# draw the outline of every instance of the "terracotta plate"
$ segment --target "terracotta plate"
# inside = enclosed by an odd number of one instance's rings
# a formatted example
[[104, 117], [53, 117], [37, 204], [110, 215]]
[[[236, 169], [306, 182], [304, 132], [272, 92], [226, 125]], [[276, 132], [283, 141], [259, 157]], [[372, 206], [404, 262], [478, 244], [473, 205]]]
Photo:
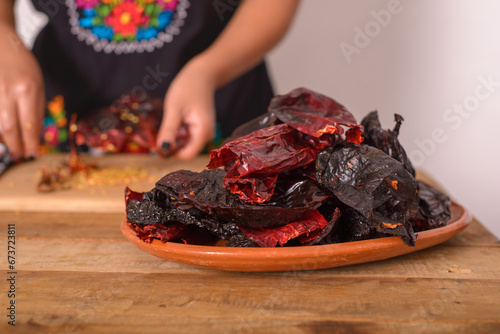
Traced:
[[188, 245], [171, 242], [163, 243], [157, 239], [148, 244], [137, 238], [135, 233], [124, 221], [121, 226], [122, 233], [139, 248], [143, 251], [163, 259], [177, 262], [197, 267], [229, 271], [262, 272], [300, 270], [310, 270], [336, 267], [382, 260], [417, 251], [439, 244], [452, 238], [466, 227], [471, 222], [472, 218], [468, 211], [463, 207], [453, 202], [451, 207], [452, 217], [447, 225], [443, 227], [418, 233], [415, 247], [405, 246], [399, 237], [390, 237], [335, 244], [311, 246], [264, 248], [237, 248], [218, 246], [208, 246]]

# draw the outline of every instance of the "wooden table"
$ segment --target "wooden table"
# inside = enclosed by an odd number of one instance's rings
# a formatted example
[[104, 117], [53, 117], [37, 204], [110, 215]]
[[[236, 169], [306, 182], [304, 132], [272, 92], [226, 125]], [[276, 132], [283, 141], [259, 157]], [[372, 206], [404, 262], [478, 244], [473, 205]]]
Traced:
[[[0, 234], [2, 242], [0, 261], [3, 274], [0, 292], [2, 302], [1, 333], [292, 333], [364, 333], [387, 332], [402, 333], [500, 333], [500, 241], [476, 221], [454, 239], [427, 250], [379, 262], [325, 270], [273, 273], [236, 273], [198, 269], [165, 261], [141, 252], [121, 235], [119, 226], [124, 218], [124, 213], [29, 212], [3, 209], [0, 213]], [[16, 327], [8, 325], [9, 291], [7, 253], [7, 233], [9, 224], [15, 225], [16, 241], [15, 285]]]

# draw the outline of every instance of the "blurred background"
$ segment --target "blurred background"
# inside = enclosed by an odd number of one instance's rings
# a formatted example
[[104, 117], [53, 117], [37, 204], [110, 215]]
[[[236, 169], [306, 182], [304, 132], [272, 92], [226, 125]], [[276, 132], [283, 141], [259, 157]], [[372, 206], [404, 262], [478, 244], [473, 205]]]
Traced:
[[[497, 216], [495, 206], [500, 187], [500, 146], [496, 137], [500, 113], [500, 2], [496, 0], [418, 0], [375, 0], [351, 1], [329, 0], [303, 0], [293, 27], [282, 43], [269, 54], [268, 61], [277, 94], [283, 94], [299, 86], [304, 86], [334, 98], [345, 106], [360, 120], [370, 111], [378, 110], [384, 128], [393, 128], [393, 113], [400, 113], [405, 119], [400, 138], [415, 166], [431, 175], [455, 200], [468, 208], [479, 221], [500, 237], [500, 220]], [[30, 46], [39, 29], [47, 22], [44, 16], [34, 11], [29, 0], [18, 0], [16, 6], [18, 31], [25, 44]]]

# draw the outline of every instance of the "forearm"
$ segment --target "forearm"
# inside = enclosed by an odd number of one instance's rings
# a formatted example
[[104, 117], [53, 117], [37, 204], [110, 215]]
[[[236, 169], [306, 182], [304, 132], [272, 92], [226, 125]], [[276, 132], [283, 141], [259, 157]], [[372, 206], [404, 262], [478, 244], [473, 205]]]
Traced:
[[13, 9], [15, 0], [1, 0], [0, 3], [0, 25], [4, 25], [8, 26], [12, 28], [15, 28], [14, 12]]
[[15, 0], [0, 0], [0, 50], [3, 50], [0, 54], [0, 61], [4, 62], [8, 59], [15, 55], [20, 50], [25, 50], [24, 44], [17, 35], [15, 27], [14, 11], [13, 9]]
[[299, 0], [243, 0], [231, 20], [216, 41], [206, 50], [196, 57], [198, 64], [213, 76], [215, 86], [220, 87], [249, 70], [262, 61], [265, 54], [271, 49], [283, 38], [291, 23], [298, 6]]

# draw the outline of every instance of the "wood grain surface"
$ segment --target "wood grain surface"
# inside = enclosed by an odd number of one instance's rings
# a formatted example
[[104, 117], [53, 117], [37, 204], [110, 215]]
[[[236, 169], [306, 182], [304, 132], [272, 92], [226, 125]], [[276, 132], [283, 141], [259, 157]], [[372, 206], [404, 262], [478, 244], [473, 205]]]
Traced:
[[[164, 159], [154, 156], [142, 154], [133, 155], [129, 154], [120, 154], [97, 157], [85, 156], [85, 161], [96, 164], [100, 169], [119, 168], [135, 171], [146, 172], [148, 176], [139, 178], [135, 181], [125, 178], [121, 182], [116, 181], [114, 185], [99, 184], [95, 185], [84, 185], [83, 189], [74, 188], [66, 190], [60, 190], [48, 193], [39, 193], [36, 188], [39, 177], [39, 172], [42, 167], [51, 167], [64, 164], [69, 156], [62, 154], [48, 154], [32, 162], [20, 164], [10, 169], [0, 177], [0, 211], [47, 212], [57, 211], [62, 212], [123, 212], [124, 208], [123, 196], [124, 188], [128, 186], [137, 191], [147, 191], [153, 188], [156, 181], [164, 175], [170, 172], [187, 167], [195, 171], [200, 171], [204, 169], [209, 160], [208, 156], [200, 156], [186, 166], [186, 163], [172, 158]], [[128, 175], [134, 175], [131, 171]]]
[[[426, 250], [383, 261], [324, 270], [269, 273], [240, 273], [198, 269], [162, 260], [142, 252], [124, 238], [119, 228], [124, 216], [123, 212], [92, 213], [61, 210], [30, 212], [23, 209], [10, 210], [2, 209], [0, 213], [1, 266], [3, 273], [0, 295], [2, 305], [0, 333], [381, 333], [500, 333], [500, 260], [500, 241], [475, 220], [463, 232], [451, 240]], [[8, 224], [16, 224], [16, 328], [7, 324], [6, 311], [8, 287], [6, 245]]]
[[[169, 333], [227, 333], [365, 333], [410, 331], [414, 333], [472, 332], [492, 333], [500, 329], [500, 319], [497, 311], [500, 294], [500, 242], [476, 221], [454, 239], [430, 249], [384, 261], [327, 270], [275, 273], [233, 273], [198, 269], [162, 260], [142, 252], [123, 238], [119, 230], [123, 214], [18, 213], [4, 212], [0, 214], [1, 241], [6, 241], [7, 224], [15, 224], [17, 239], [17, 279], [19, 290], [16, 299], [18, 310], [16, 332], [33, 333]], [[12, 330], [4, 321], [0, 326], [2, 334]], [[2, 302], [7, 300], [5, 289], [1, 289]], [[7, 267], [5, 255], [0, 262], [3, 269]]]

